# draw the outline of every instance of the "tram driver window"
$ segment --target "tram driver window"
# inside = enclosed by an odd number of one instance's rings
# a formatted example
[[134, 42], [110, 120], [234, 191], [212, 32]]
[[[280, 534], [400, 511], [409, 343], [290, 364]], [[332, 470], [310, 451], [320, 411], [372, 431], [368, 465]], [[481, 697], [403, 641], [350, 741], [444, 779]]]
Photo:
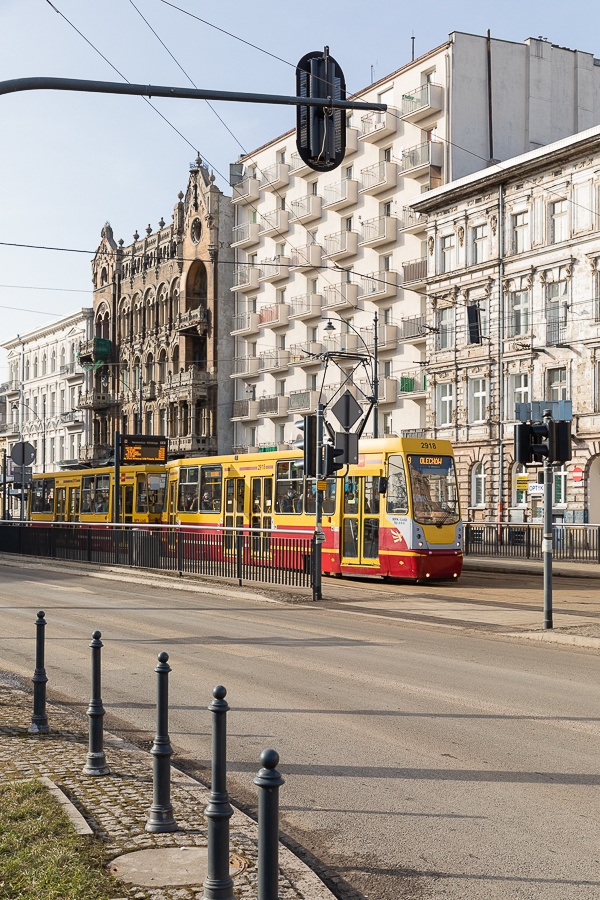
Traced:
[[93, 510], [98, 513], [107, 513], [109, 509], [110, 475], [106, 474], [96, 476], [95, 489], [95, 506]]
[[388, 477], [388, 488], [386, 498], [386, 510], [388, 514], [399, 514], [406, 515], [408, 512], [408, 497], [406, 476], [402, 457], [398, 455], [394, 455], [389, 458]]
[[276, 472], [276, 489], [275, 508], [276, 512], [284, 514], [299, 514], [302, 510], [303, 472], [303, 461], [291, 460], [278, 462]]
[[181, 467], [179, 474], [178, 507], [178, 512], [196, 512], [198, 509], [198, 491], [199, 467]]
[[222, 471], [221, 466], [201, 466], [200, 491], [200, 510], [206, 512], [220, 512], [221, 508], [221, 491]]

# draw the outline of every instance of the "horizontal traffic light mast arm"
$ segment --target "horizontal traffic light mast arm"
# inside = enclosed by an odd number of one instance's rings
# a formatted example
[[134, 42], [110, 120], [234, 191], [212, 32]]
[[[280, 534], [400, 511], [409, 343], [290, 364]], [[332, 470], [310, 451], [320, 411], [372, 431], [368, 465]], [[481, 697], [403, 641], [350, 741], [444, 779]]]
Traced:
[[184, 99], [196, 99], [314, 107], [328, 109], [338, 109], [378, 111], [387, 111], [387, 104], [344, 100], [248, 93], [173, 87], [158, 85], [146, 85], [39, 76], [0, 81], [0, 95], [33, 90], [51, 90], [130, 95], [150, 97], [166, 97]]

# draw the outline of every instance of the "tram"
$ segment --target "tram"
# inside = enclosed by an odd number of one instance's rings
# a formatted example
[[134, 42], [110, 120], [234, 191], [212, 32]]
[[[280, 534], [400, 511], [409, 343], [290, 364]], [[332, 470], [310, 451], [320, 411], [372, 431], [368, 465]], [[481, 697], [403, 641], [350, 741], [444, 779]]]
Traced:
[[[360, 441], [358, 464], [345, 467], [336, 478], [327, 479], [323, 503], [323, 531], [322, 560], [323, 572], [332, 575], [373, 575], [408, 580], [427, 580], [457, 578], [462, 570], [463, 539], [454, 456], [450, 442], [409, 438], [385, 438]], [[304, 477], [302, 451], [292, 450], [205, 458], [184, 458], [167, 463], [167, 499], [163, 523], [218, 532], [222, 529], [260, 529], [262, 539], [251, 544], [267, 557], [279, 528], [309, 533], [315, 530], [316, 480]]]
[[[50, 522], [112, 523], [114, 519], [114, 467], [99, 467], [55, 472], [33, 475], [30, 497], [29, 519], [33, 521]], [[120, 470], [120, 522], [132, 523], [160, 524], [163, 516], [166, 490], [166, 472], [163, 464], [125, 465]]]

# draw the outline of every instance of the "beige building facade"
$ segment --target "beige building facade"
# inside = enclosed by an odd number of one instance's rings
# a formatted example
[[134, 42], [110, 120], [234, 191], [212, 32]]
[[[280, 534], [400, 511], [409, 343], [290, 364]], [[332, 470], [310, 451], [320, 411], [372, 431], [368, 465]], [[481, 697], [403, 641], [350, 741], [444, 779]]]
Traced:
[[600, 523], [600, 130], [599, 126], [434, 190], [413, 203], [413, 208], [427, 218], [427, 334], [424, 371], [427, 377], [426, 435], [453, 440], [457, 456], [463, 507], [472, 520], [540, 521], [542, 514], [542, 495], [535, 466], [525, 469], [514, 462], [513, 441], [516, 402], [572, 400], [573, 459], [554, 471], [554, 517], [556, 521]]

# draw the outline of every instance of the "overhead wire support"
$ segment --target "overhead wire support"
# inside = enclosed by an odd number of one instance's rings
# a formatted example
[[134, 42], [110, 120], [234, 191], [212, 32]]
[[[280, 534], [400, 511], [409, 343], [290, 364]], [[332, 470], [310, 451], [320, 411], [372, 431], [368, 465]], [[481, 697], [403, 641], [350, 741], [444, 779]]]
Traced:
[[184, 99], [198, 99], [231, 102], [241, 102], [298, 106], [312, 106], [317, 108], [380, 111], [387, 111], [387, 104], [371, 103], [349, 100], [341, 100], [266, 94], [261, 94], [175, 87], [159, 85], [148, 85], [55, 77], [37, 76], [0, 81], [0, 95], [35, 90], [52, 90], [127, 95]]

